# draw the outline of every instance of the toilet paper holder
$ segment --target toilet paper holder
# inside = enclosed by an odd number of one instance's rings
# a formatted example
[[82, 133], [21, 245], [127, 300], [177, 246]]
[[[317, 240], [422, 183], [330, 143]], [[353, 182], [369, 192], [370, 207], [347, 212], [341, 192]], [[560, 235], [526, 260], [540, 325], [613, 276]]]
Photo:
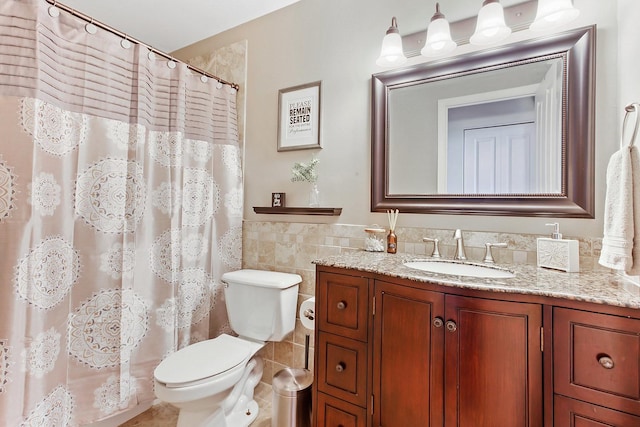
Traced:
[[[302, 302], [301, 307], [300, 305], [299, 313], [302, 324], [306, 329], [313, 330], [315, 329], [315, 296]], [[310, 334], [305, 334], [305, 369], [308, 369], [309, 365]]]
[[309, 330], [315, 330], [315, 296], [302, 302], [299, 308], [299, 316], [303, 326]]
[[312, 321], [315, 319], [315, 314], [313, 309], [311, 308], [306, 308], [308, 309], [304, 310], [303, 315], [305, 317]]

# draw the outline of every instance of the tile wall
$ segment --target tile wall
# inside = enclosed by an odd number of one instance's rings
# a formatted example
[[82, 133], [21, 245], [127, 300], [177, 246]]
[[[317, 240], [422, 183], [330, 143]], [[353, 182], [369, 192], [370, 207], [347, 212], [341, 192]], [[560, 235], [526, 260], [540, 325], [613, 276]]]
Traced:
[[[298, 303], [315, 295], [315, 267], [312, 260], [326, 256], [362, 250], [366, 234], [363, 225], [321, 224], [256, 221], [245, 221], [243, 228], [243, 267], [286, 272], [300, 274], [303, 279], [299, 293]], [[491, 232], [478, 232], [463, 230], [467, 259], [480, 261], [484, 258], [485, 243], [507, 242], [508, 248], [493, 248], [493, 254], [497, 263], [536, 264], [536, 238], [545, 236], [537, 235]], [[305, 335], [310, 334], [309, 368], [313, 370], [313, 332], [303, 328], [298, 319], [293, 333], [282, 342], [267, 344], [261, 354], [265, 362], [263, 381], [270, 383], [273, 374], [286, 367], [302, 368], [305, 364]], [[423, 236], [440, 239], [440, 251], [443, 257], [452, 258], [454, 251], [453, 230], [445, 230], [425, 228], [398, 228], [398, 254], [431, 255], [432, 243], [423, 243]], [[580, 270], [600, 269], [598, 259], [602, 242], [602, 238], [577, 238], [580, 242]], [[569, 240], [573, 237], [563, 236]]]

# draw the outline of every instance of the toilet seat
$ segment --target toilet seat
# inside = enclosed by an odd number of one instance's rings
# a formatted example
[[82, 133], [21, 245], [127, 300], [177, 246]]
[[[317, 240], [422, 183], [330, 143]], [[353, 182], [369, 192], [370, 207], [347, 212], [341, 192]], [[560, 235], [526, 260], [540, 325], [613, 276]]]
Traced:
[[243, 340], [229, 335], [223, 334], [216, 338], [192, 344], [170, 355], [157, 366], [154, 372], [154, 378], [168, 388], [175, 388], [191, 386], [206, 382], [217, 376], [224, 374], [237, 368], [242, 368], [247, 360], [253, 355], [251, 345]]

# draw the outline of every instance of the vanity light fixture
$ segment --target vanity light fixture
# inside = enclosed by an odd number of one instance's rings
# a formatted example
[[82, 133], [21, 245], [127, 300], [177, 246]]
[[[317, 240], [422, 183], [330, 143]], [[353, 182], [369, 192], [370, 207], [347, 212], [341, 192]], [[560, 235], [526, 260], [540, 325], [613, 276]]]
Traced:
[[380, 55], [376, 62], [377, 65], [386, 67], [400, 65], [404, 64], [407, 60], [403, 50], [402, 40], [398, 30], [396, 17], [393, 17], [391, 25], [387, 31], [383, 41]]
[[[528, 28], [534, 31], [552, 30], [570, 22], [580, 14], [573, 4], [572, 0], [527, 0], [504, 8], [498, 0], [484, 0], [477, 17], [471, 17], [449, 23], [441, 12], [439, 3], [426, 31], [422, 30], [400, 37], [396, 17], [392, 17], [392, 23], [383, 40], [381, 52], [376, 64], [382, 67], [395, 67], [404, 64], [408, 57], [422, 56], [430, 58], [443, 56], [451, 52], [459, 45], [468, 43], [478, 46], [494, 45], [509, 37], [512, 31], [520, 31]], [[510, 25], [506, 26], [505, 15]]]
[[[511, 29], [506, 25], [504, 17], [504, 11], [502, 6], [498, 0], [484, 0], [482, 7], [478, 14], [476, 28], [474, 33], [470, 39], [470, 43], [474, 45], [482, 46], [496, 43], [503, 40], [511, 34]], [[551, 0], [552, 2], [557, 0]]]
[[543, 31], [553, 29], [559, 27], [572, 21], [578, 17], [580, 13], [578, 9], [574, 7], [571, 0], [538, 0], [538, 6], [535, 19], [529, 28], [533, 31]]
[[436, 11], [432, 17], [427, 30], [427, 36], [425, 44], [421, 51], [422, 56], [431, 57], [440, 56], [450, 52], [456, 48], [457, 43], [452, 40], [450, 30], [449, 23], [440, 11], [439, 3], [436, 3]]

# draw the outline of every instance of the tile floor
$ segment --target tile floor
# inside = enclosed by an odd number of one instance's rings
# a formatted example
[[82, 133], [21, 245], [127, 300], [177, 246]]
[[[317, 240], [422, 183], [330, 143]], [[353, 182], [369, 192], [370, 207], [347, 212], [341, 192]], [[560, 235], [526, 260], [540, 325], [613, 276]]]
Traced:
[[[167, 404], [162, 403], [153, 406], [145, 412], [123, 424], [119, 427], [176, 427], [178, 415], [178, 410], [172, 406]], [[271, 385], [260, 382], [256, 388], [254, 396], [260, 408], [260, 412], [258, 417], [251, 425], [251, 427], [271, 427], [271, 418], [272, 392]]]

